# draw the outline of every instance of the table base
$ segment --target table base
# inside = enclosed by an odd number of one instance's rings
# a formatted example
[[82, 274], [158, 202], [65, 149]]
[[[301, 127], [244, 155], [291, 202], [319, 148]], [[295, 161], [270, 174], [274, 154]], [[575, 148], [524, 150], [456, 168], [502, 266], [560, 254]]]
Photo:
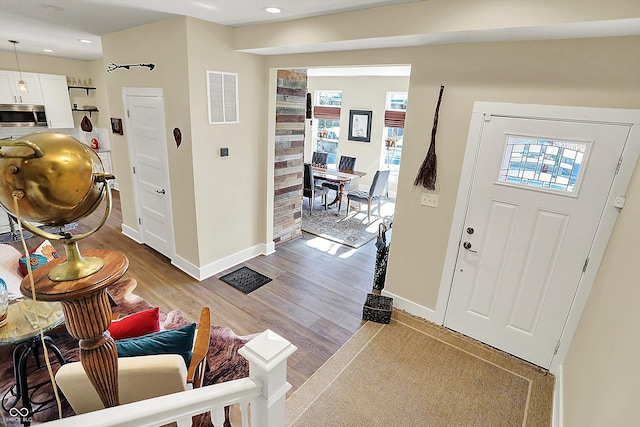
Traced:
[[[13, 360], [15, 384], [6, 391], [2, 398], [2, 408], [8, 413], [15, 412], [21, 419], [21, 423], [26, 426], [30, 425], [31, 416], [36, 413], [48, 408], [50, 403], [54, 402], [56, 397], [43, 401], [33, 401], [32, 397], [38, 389], [50, 383], [50, 381], [46, 381], [29, 387], [28, 383], [27, 362], [29, 354], [34, 357], [36, 371], [46, 366], [40, 357], [42, 350], [42, 342], [40, 336], [38, 335], [29, 340], [18, 345], [13, 352]], [[44, 339], [47, 349], [53, 352], [60, 365], [67, 363], [59, 349], [48, 335]], [[22, 403], [22, 408], [26, 408], [28, 412], [19, 410], [15, 411], [10, 410], [15, 408], [19, 401]], [[31, 396], [28, 392], [32, 390]], [[12, 403], [9, 402], [14, 399]]]

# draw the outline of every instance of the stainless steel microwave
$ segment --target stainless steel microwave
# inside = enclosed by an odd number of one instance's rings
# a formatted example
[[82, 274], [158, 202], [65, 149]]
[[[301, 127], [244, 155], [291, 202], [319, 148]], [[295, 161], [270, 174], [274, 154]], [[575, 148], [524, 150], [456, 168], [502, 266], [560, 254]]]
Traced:
[[0, 104], [0, 126], [5, 127], [39, 126], [46, 127], [47, 123], [44, 106], [40, 105], [12, 104]]

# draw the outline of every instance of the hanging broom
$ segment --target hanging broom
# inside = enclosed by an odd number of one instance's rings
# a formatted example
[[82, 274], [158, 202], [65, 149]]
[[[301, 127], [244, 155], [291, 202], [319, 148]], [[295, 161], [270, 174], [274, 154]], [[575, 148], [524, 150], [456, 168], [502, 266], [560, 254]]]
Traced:
[[430, 145], [426, 156], [419, 170], [414, 183], [416, 186], [421, 185], [430, 190], [435, 190], [435, 186], [437, 175], [437, 160], [435, 148], [438, 119], [439, 110], [444, 89], [443, 85], [441, 84], [439, 96], [435, 112]]

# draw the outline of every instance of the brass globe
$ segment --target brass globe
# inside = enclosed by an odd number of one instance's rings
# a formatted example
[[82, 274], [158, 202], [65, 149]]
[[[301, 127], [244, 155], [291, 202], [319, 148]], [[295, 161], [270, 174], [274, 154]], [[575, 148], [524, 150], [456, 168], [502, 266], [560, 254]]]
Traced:
[[12, 215], [16, 216], [13, 199], [16, 191], [22, 191], [24, 196], [18, 199], [20, 215], [22, 219], [52, 226], [61, 226], [75, 221], [93, 212], [99, 204], [104, 194], [105, 181], [96, 180], [96, 176], [104, 175], [104, 170], [100, 159], [94, 151], [76, 139], [66, 134], [50, 132], [30, 134], [11, 142], [11, 146], [4, 146], [0, 154], [0, 202]]
[[[102, 268], [104, 262], [98, 258], [83, 258], [78, 250], [77, 241], [87, 237], [99, 229], [106, 221], [111, 209], [111, 193], [106, 180], [113, 179], [113, 175], [105, 174], [103, 166], [97, 154], [86, 145], [66, 134], [51, 132], [29, 134], [16, 140], [0, 140], [0, 204], [29, 231], [44, 238], [60, 242], [65, 245], [67, 260], [50, 271], [49, 278], [54, 281], [74, 280], [91, 275]], [[76, 221], [92, 213], [107, 194], [107, 207], [101, 223], [95, 229], [83, 234], [74, 236], [66, 232], [55, 234], [44, 231], [28, 221], [50, 226], [62, 226]]]

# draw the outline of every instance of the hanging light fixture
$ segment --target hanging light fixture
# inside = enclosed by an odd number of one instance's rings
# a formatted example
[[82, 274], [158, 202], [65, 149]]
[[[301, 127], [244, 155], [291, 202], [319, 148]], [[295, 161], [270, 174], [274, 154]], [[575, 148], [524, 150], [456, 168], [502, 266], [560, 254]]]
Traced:
[[13, 44], [14, 48], [14, 52], [16, 59], [17, 66], [20, 77], [20, 79], [18, 82], [18, 90], [20, 94], [27, 94], [28, 92], [28, 88], [26, 83], [22, 77], [21, 71], [20, 69], [16, 46], [19, 42], [20, 41], [13, 40], [9, 40], [9, 42]]

